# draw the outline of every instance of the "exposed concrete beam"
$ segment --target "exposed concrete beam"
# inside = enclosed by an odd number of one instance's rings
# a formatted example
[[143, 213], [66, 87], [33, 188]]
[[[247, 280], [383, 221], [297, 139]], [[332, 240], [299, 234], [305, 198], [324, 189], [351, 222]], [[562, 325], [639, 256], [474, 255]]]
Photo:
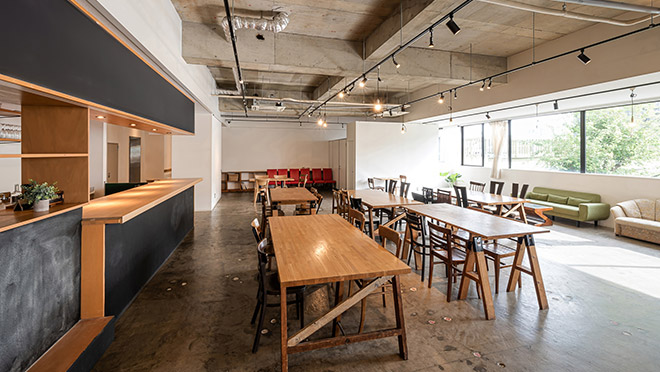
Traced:
[[[275, 84], [284, 86], [309, 87], [314, 87], [320, 85], [326, 78], [316, 75], [301, 74], [283, 73], [264, 71], [246, 70], [242, 70], [243, 79], [252, 85], [257, 84]], [[234, 82], [234, 77], [232, 69], [220, 67], [210, 67], [209, 70], [216, 81], [220, 84], [224, 84], [229, 83], [231, 86]]]
[[[285, 73], [343, 77], [354, 78], [362, 73], [363, 65], [360, 53], [355, 49], [361, 49], [361, 44], [349, 41], [283, 33], [268, 36], [262, 41], [256, 39], [256, 30], [238, 30], [238, 48], [242, 69]], [[408, 48], [396, 58], [403, 65], [397, 70], [393, 64], [385, 63], [381, 69], [381, 77], [385, 80], [404, 82], [411, 79], [423, 78], [447, 82], [455, 81], [464, 82], [469, 76], [469, 65], [463, 62], [469, 58], [469, 54], [424, 48]], [[234, 64], [233, 55], [228, 42], [221, 36], [222, 32], [219, 26], [196, 23], [183, 22], [183, 57], [188, 63], [231, 68]], [[506, 59], [502, 57], [481, 56], [482, 64], [473, 59], [473, 76], [483, 76], [506, 69]]]

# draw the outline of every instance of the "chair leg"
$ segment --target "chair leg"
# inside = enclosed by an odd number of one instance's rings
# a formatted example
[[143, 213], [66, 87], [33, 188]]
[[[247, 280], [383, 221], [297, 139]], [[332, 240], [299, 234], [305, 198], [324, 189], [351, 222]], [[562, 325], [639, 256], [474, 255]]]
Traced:
[[305, 305], [304, 307], [305, 301], [305, 297], [303, 293], [301, 293], [300, 296], [300, 325], [301, 329], [304, 328], [304, 323], [305, 325], [304, 319], [304, 315]]
[[453, 288], [452, 280], [455, 279], [455, 275], [454, 270], [451, 264], [447, 263], [445, 263], [447, 270], [448, 275], [447, 286], [447, 302], [450, 302], [451, 300], [452, 286]]
[[432, 287], [432, 281], [434, 265], [434, 260], [433, 255], [430, 256], [429, 267], [428, 285], [428, 289]]
[[382, 288], [382, 299], [383, 307], [387, 307], [386, 300], [386, 291], [384, 286], [380, 288]]
[[422, 270], [420, 278], [422, 283], [424, 281], [425, 267], [426, 248], [423, 244], [421, 247], [421, 249], [422, 255], [421, 253], [422, 259]]
[[359, 334], [363, 332], [364, 325], [366, 313], [366, 299], [362, 299], [361, 302], [361, 313], [359, 326], [358, 333]]
[[258, 299], [257, 303], [255, 307], [251, 321], [251, 324], [254, 324], [256, 320], [258, 314], [261, 307], [261, 301]]
[[301, 316], [300, 301], [300, 294], [297, 293], [296, 296], [296, 316], [299, 320]]
[[266, 300], [264, 295], [262, 298], [263, 303], [260, 310], [260, 315], [255, 337], [252, 350], [252, 353], [256, 353], [258, 349], [262, 329], [265, 317], [266, 304]]
[[494, 260], [495, 276], [495, 293], [498, 294], [499, 292], [499, 287], [500, 267], [500, 257], [498, 256], [496, 256]]

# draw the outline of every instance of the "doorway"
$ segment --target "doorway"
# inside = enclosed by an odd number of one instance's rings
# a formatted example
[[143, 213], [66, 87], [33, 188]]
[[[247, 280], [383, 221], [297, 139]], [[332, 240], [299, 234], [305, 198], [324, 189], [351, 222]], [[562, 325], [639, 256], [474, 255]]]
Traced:
[[129, 137], [129, 183], [137, 183], [141, 181], [141, 137]]
[[106, 183], [118, 183], [118, 167], [119, 163], [118, 159], [119, 153], [119, 143], [107, 143], [107, 174]]

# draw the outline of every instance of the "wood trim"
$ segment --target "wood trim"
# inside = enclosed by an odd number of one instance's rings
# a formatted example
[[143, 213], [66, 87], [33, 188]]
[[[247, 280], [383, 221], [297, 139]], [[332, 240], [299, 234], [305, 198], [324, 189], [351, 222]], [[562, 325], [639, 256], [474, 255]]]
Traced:
[[34, 153], [30, 154], [0, 154], [0, 158], [73, 158], [88, 157], [88, 153]]
[[4, 113], [12, 115], [21, 116], [21, 112], [20, 111], [16, 111], [7, 109], [0, 108], [0, 113]]
[[101, 224], [82, 224], [81, 253], [81, 319], [85, 319], [103, 317], [105, 312], [105, 225]]
[[[35, 213], [31, 210], [16, 212], [10, 210], [0, 211], [0, 232], [2, 232], [16, 228], [64, 213], [68, 212], [77, 208], [83, 207], [86, 203], [74, 204], [70, 203], [69, 203], [52, 206], [48, 212]], [[30, 218], [21, 219], [21, 215], [29, 215]]]
[[75, 362], [86, 349], [103, 330], [113, 318], [113, 316], [100, 318], [88, 319], [80, 320], [30, 367], [28, 368], [27, 372], [37, 372], [68, 371]]
[[75, 0], [67, 0], [77, 8], [89, 18], [95, 22], [99, 26], [103, 29], [137, 57], [141, 60], [155, 72], [181, 93], [192, 102], [195, 102], [190, 96], [176, 85], [168, 78], [166, 77], [158, 70], [144, 58], [139, 54], [130, 46], [120, 38], [113, 32], [104, 24], [97, 18], [89, 12]]

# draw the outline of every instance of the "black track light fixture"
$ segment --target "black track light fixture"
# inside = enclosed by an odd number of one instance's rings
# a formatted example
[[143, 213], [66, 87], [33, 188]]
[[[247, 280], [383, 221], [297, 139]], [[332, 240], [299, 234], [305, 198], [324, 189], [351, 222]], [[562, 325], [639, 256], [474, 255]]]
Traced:
[[439, 100], [438, 98], [438, 103], [441, 104], [445, 103], [444, 102], [444, 93], [441, 93]]
[[486, 115], [485, 115], [488, 120], [492, 119], [491, 118], [491, 115], [490, 117], [489, 112], [487, 112]]
[[394, 55], [392, 55], [392, 61], [395, 66], [397, 69], [401, 66], [400, 63], [398, 63], [395, 59]]
[[450, 20], [445, 24], [454, 35], [458, 34], [460, 32], [460, 28], [453, 19], [453, 13], [450, 13]]
[[456, 99], [458, 99], [457, 94], [457, 89], [454, 89], [454, 94], [453, 98]]
[[482, 91], [484, 91], [486, 84], [486, 80], [483, 80], [482, 85], [479, 90]]
[[359, 87], [364, 88], [366, 86], [368, 79], [363, 74], [363, 79], [358, 83]]
[[433, 35], [433, 28], [431, 28], [429, 29], [430, 33], [430, 37], [428, 47], [430, 48], [434, 48]]
[[487, 86], [487, 89], [490, 90], [492, 86], [492, 77], [491, 79], [490, 77], [489, 82]]
[[592, 60], [584, 53], [584, 49], [582, 49], [581, 48], [580, 53], [577, 57], [584, 65], [586, 65]]
[[554, 110], [558, 110], [559, 108], [558, 102], [556, 99], [553, 104], [553, 106]]

